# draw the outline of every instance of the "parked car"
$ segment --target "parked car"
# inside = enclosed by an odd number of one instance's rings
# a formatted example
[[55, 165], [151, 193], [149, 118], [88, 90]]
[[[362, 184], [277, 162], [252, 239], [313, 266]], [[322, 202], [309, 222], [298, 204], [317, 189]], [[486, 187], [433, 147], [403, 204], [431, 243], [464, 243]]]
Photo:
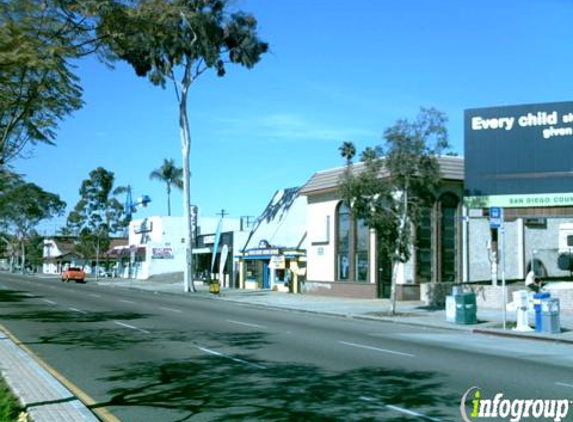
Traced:
[[70, 282], [68, 281], [73, 280], [77, 283], [85, 283], [86, 275], [83, 269], [82, 269], [78, 267], [69, 267], [69, 268], [63, 271], [61, 277], [62, 282]]

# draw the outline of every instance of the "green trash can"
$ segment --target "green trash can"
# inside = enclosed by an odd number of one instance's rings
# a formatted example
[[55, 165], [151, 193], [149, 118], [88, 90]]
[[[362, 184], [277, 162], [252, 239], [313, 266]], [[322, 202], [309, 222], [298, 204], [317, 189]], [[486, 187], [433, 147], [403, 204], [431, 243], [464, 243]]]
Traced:
[[476, 297], [475, 293], [470, 292], [468, 293], [462, 293], [454, 296], [456, 309], [455, 320], [455, 324], [477, 324], [477, 310]]

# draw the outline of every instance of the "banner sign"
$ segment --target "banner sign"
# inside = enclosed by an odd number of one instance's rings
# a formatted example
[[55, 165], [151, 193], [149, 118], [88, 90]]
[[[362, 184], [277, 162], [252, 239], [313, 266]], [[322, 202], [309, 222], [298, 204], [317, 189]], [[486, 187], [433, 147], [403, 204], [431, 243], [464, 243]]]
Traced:
[[151, 258], [154, 259], [173, 259], [174, 257], [172, 248], [152, 248], [152, 254]]
[[512, 207], [573, 206], [573, 153], [573, 102], [551, 103], [497, 107], [466, 110], [464, 115], [465, 195], [465, 203], [471, 207], [482, 208], [491, 206]]

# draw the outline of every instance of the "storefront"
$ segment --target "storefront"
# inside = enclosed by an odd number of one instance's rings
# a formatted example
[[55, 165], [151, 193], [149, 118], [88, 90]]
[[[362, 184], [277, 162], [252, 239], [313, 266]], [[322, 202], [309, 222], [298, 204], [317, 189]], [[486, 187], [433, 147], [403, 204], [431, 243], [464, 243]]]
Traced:
[[263, 289], [297, 293], [301, 292], [306, 279], [306, 213], [307, 205], [306, 198], [300, 195], [300, 188], [289, 188], [277, 191], [263, 212], [258, 218], [243, 248], [234, 256], [239, 265], [239, 287], [245, 289]]
[[238, 255], [239, 267], [240, 287], [244, 289], [257, 289], [272, 290], [295, 293], [300, 292], [300, 284], [305, 282], [306, 270], [306, 254], [304, 250], [293, 250], [281, 248], [274, 248], [265, 241], [261, 241], [259, 247], [243, 251]]

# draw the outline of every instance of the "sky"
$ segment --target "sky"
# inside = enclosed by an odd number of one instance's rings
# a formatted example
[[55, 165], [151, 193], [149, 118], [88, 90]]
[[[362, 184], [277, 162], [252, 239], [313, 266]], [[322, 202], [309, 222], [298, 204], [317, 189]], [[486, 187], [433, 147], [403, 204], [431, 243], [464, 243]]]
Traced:
[[[573, 2], [569, 0], [252, 0], [235, 0], [232, 8], [253, 13], [259, 23], [259, 36], [270, 44], [270, 51], [253, 70], [230, 66], [224, 79], [206, 73], [190, 88], [189, 111], [192, 138], [191, 161], [191, 195], [202, 216], [212, 217], [224, 208], [230, 217], [259, 216], [277, 189], [303, 185], [315, 172], [345, 165], [337, 149], [345, 141], [353, 141], [358, 149], [383, 144], [383, 131], [399, 119], [414, 119], [421, 107], [434, 107], [447, 114], [451, 150], [463, 156], [463, 111], [470, 108], [563, 101], [572, 101], [573, 70]], [[149, 180], [149, 173], [160, 166], [165, 158], [172, 158], [182, 166], [177, 103], [172, 87], [158, 88], [123, 63], [117, 63], [113, 71], [92, 57], [75, 63], [84, 93], [85, 106], [60, 123], [55, 146], [39, 145], [14, 162], [14, 170], [48, 191], [59, 194], [71, 211], [79, 199], [79, 187], [91, 170], [101, 166], [115, 173], [117, 185], [131, 185], [134, 197], [145, 194], [153, 200], [146, 208], [139, 209], [134, 218], [168, 214], [165, 184]], [[65, 223], [65, 216], [42, 224], [41, 231], [48, 235]], [[181, 193], [172, 193], [173, 215], [183, 215]]]

